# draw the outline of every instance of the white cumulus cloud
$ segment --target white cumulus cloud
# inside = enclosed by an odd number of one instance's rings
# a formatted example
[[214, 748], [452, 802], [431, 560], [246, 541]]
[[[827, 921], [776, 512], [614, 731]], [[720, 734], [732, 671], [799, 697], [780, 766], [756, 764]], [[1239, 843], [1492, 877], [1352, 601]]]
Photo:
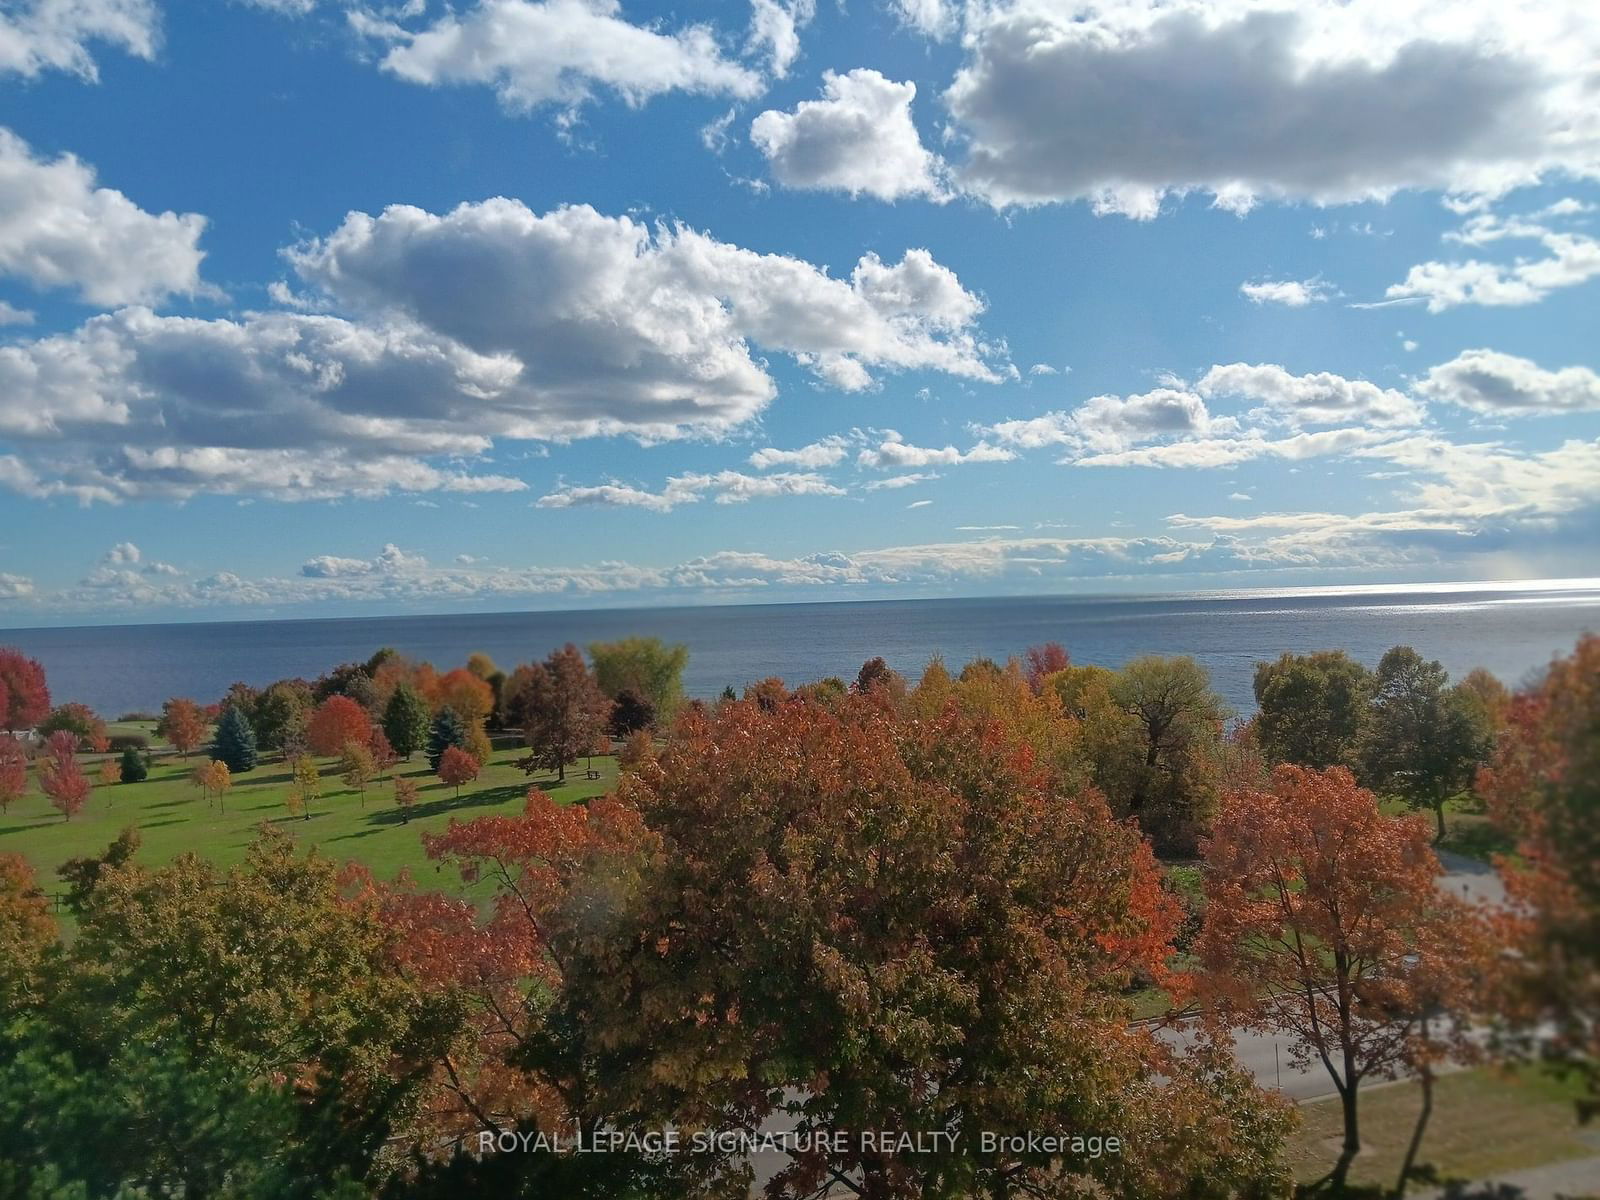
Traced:
[[1547, 371], [1528, 359], [1481, 348], [1466, 350], [1449, 362], [1431, 368], [1415, 389], [1431, 401], [1452, 404], [1488, 415], [1515, 416], [1557, 415], [1582, 411], [1600, 411], [1600, 374], [1586, 367], [1575, 366]]
[[293, 247], [288, 259], [306, 286], [291, 308], [213, 320], [166, 317], [136, 306], [92, 318], [77, 329], [0, 346], [0, 486], [34, 497], [70, 496], [86, 502], [213, 492], [302, 499], [393, 492], [522, 490], [522, 480], [479, 468], [500, 442], [629, 434], [647, 440], [723, 434], [761, 413], [778, 389], [755, 350], [788, 355], [824, 380], [853, 389], [873, 386], [883, 372], [925, 369], [988, 382], [1003, 378], [1004, 357], [975, 333], [983, 303], [925, 251], [913, 250], [891, 265], [868, 253], [844, 280], [798, 258], [752, 252], [683, 227], [653, 227], [574, 206], [539, 216], [515, 201], [495, 199], [438, 216], [410, 207], [350, 216], [332, 235]]
[[[380, 65], [398, 78], [421, 85], [476, 85], [492, 87], [506, 107], [524, 112], [546, 104], [573, 106], [587, 101], [598, 87], [615, 93], [634, 106], [671, 91], [751, 97], [761, 89], [760, 75], [723, 53], [713, 29], [693, 24], [668, 32], [627, 21], [617, 0], [481, 0], [461, 13], [447, 13], [419, 30], [360, 14], [353, 19], [358, 31], [390, 44]], [[769, 18], [759, 26], [775, 57], [795, 52]]]
[[159, 45], [159, 15], [153, 0], [17, 0], [0, 9], [0, 76], [13, 73], [29, 80], [47, 71], [69, 72], [92, 82], [99, 73], [90, 46], [98, 41], [145, 60], [153, 58]]
[[1600, 171], [1600, 113], [1593, 101], [1592, 72], [1600, 37], [1589, 0], [1093, 0], [1003, 0], [969, 8], [963, 42], [967, 56], [945, 98], [969, 149], [957, 178], [997, 206], [1087, 199], [1100, 211], [1152, 218], [1167, 194], [1202, 189], [1222, 207], [1241, 213], [1261, 199], [1300, 199], [1326, 204], [1381, 198], [1410, 187], [1495, 195], [1554, 171], [1592, 177]]
[[767, 158], [775, 180], [789, 188], [842, 191], [855, 196], [865, 193], [887, 202], [911, 195], [945, 199], [942, 161], [923, 146], [910, 112], [917, 88], [913, 82], [894, 82], [873, 69], [859, 68], [844, 74], [824, 73], [823, 99], [801, 101], [792, 113], [769, 109], [754, 119], [750, 139]]
[[87, 302], [102, 306], [158, 302], [173, 293], [194, 293], [201, 288], [199, 270], [203, 254], [197, 245], [207, 221], [197, 214], [148, 213], [116, 189], [97, 186], [94, 170], [70, 154], [51, 160], [36, 156], [28, 144], [9, 130], [0, 127], [0, 273], [19, 278], [39, 287], [71, 289]]

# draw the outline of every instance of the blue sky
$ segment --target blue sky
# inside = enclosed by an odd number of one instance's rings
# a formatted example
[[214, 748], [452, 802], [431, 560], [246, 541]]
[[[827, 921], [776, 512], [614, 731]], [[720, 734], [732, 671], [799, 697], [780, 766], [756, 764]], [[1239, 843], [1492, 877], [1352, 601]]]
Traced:
[[761, 0], [673, 9], [582, 0], [204, 2], [16, 0], [0, 14], [0, 624], [930, 595], [1339, 585], [1600, 575], [1600, 111], [1589, 76], [1600, 32], [1585, 0], [1123, 0], [1111, 3]]

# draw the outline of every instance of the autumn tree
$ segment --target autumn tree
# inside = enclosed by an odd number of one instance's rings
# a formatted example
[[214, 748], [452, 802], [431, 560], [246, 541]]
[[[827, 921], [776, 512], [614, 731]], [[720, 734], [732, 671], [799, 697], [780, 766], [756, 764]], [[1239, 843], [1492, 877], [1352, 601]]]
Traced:
[[106, 758], [100, 764], [98, 773], [102, 786], [111, 787], [122, 783], [122, 764], [119, 758]]
[[521, 664], [514, 669], [503, 685], [500, 709], [497, 715], [502, 728], [522, 729], [527, 724], [527, 688], [534, 672], [537, 668], [536, 664]]
[[1470, 786], [1478, 766], [1487, 759], [1491, 749], [1488, 733], [1476, 721], [1464, 694], [1448, 689], [1448, 675], [1437, 661], [1426, 661], [1410, 647], [1399, 646], [1385, 653], [1373, 678], [1373, 699], [1361, 752], [1363, 781], [1376, 790], [1400, 797], [1415, 808], [1428, 808], [1434, 813], [1437, 839], [1445, 837], [1444, 802]]
[[840, 676], [828, 676], [797, 688], [795, 694], [828, 707], [840, 701], [849, 694], [850, 688]]
[[22, 855], [0, 851], [0, 1050], [5, 1048], [3, 1029], [15, 1012], [39, 1001], [39, 972], [48, 950], [58, 939], [58, 927], [50, 912], [50, 904], [38, 886], [32, 869]]
[[[1223, 1058], [1185, 1059], [1129, 1025], [1124, 990], [1134, 976], [1164, 978], [1175, 916], [1147, 846], [1092, 793], [1072, 796], [999, 728], [948, 711], [935, 721], [904, 720], [866, 696], [830, 708], [800, 699], [769, 710], [751, 701], [684, 715], [659, 759], [624, 775], [617, 796], [565, 807], [536, 792], [522, 817], [484, 817], [425, 840], [431, 854], [489, 878], [500, 894], [490, 924], [450, 946], [494, 945], [497, 958], [542, 981], [548, 1009], [515, 1008], [503, 1049], [480, 1069], [480, 1087], [505, 1097], [496, 1064], [516, 1063], [530, 1078], [523, 1094], [505, 1101], [513, 1114], [552, 1092], [580, 1123], [604, 1118], [634, 1128], [754, 1129], [783, 1109], [797, 1131], [1094, 1129], [1122, 1135], [1138, 1152], [1092, 1160], [1066, 1154], [986, 1152], [972, 1141], [928, 1154], [815, 1141], [769, 1184], [769, 1196], [814, 1196], [832, 1179], [851, 1177], [863, 1196], [1216, 1196], [1264, 1193], [1287, 1184], [1276, 1158], [1289, 1118]], [[432, 953], [481, 988], [476, 962]], [[461, 1101], [489, 1111], [469, 1084]], [[720, 1162], [726, 1183], [741, 1164]]]
[[46, 718], [50, 710], [50, 695], [43, 667], [35, 660], [27, 657], [15, 648], [0, 647], [0, 728], [7, 733], [31, 729]]
[[426, 749], [426, 756], [431, 769], [437, 772], [444, 752], [450, 747], [465, 748], [468, 738], [468, 731], [463, 721], [453, 709], [444, 708], [434, 717], [430, 727]]
[[324, 757], [333, 757], [342, 754], [344, 746], [351, 742], [365, 745], [371, 734], [371, 721], [366, 709], [348, 695], [334, 694], [321, 702], [307, 723], [307, 741], [312, 754]]
[[430, 721], [429, 709], [426, 702], [409, 682], [401, 680], [395, 687], [385, 707], [382, 721], [383, 729], [394, 750], [408, 760], [414, 752], [426, 747]]
[[487, 766], [492, 756], [493, 749], [491, 740], [481, 725], [474, 725], [469, 728], [463, 748], [477, 761], [480, 767]]
[[657, 716], [654, 707], [648, 699], [638, 692], [629, 688], [621, 690], [612, 702], [606, 731], [614, 738], [626, 739], [636, 732], [653, 728]]
[[502, 712], [508, 675], [497, 666], [491, 656], [483, 652], [476, 652], [468, 656], [466, 670], [485, 683], [490, 688], [491, 702], [488, 718], [497, 718]]
[[77, 762], [75, 756], [78, 744], [77, 735], [67, 730], [61, 730], [51, 735], [46, 742], [46, 753], [38, 765], [40, 788], [67, 821], [80, 811], [86, 802], [91, 788], [90, 781]]
[[746, 686], [743, 697], [745, 701], [755, 703], [765, 711], [774, 712], [790, 701], [792, 693], [781, 678], [771, 675]]
[[124, 783], [135, 783], [144, 781], [148, 776], [148, 766], [144, 758], [135, 747], [129, 746], [123, 750], [119, 763], [120, 769], [120, 781]]
[[445, 748], [442, 754], [437, 773], [442, 782], [455, 788], [455, 795], [459, 799], [461, 787], [477, 778], [481, 769], [479, 762], [471, 753], [459, 747], [451, 746]]
[[398, 762], [399, 758], [382, 728], [374, 725], [366, 747], [371, 754], [375, 776], [380, 779], [387, 778], [388, 774]]
[[654, 740], [647, 730], [637, 730], [626, 738], [618, 756], [619, 769], [625, 771], [636, 771], [655, 758]]
[[1584, 1115], [1600, 1114], [1600, 636], [1583, 636], [1572, 653], [1553, 662], [1541, 680], [1509, 700], [1505, 731], [1491, 765], [1478, 775], [1477, 790], [1486, 800], [1492, 819], [1516, 839], [1517, 852], [1498, 863], [1512, 903], [1501, 918], [1518, 955], [1505, 964], [1505, 1008], [1527, 1028], [1541, 1028], [1541, 1038], [1527, 1050], [1555, 1061], [1587, 1082]]
[[682, 675], [689, 658], [688, 646], [680, 644], [667, 644], [654, 637], [633, 636], [615, 641], [590, 643], [587, 648], [594, 670], [595, 681], [605, 696], [615, 700], [624, 690], [630, 689], [649, 700], [660, 720], [667, 723], [674, 717], [683, 700]]
[[1273, 763], [1285, 762], [1320, 769], [1337, 765], [1354, 767], [1373, 681], [1367, 670], [1343, 651], [1325, 651], [1304, 655], [1285, 653], [1276, 661], [1257, 663], [1253, 684], [1258, 710], [1257, 731], [1262, 752]]
[[525, 771], [554, 770], [559, 780], [565, 779], [565, 767], [592, 748], [609, 715], [610, 705], [587, 666], [580, 651], [571, 643], [553, 653], [531, 673], [527, 687], [527, 724], [522, 731], [531, 752], [523, 762]]
[[89, 706], [75, 702], [67, 702], [54, 708], [37, 727], [38, 734], [45, 737], [61, 731], [72, 732], [78, 739], [78, 748], [83, 751], [104, 752], [108, 744], [106, 724]]
[[258, 758], [256, 736], [242, 706], [230, 704], [226, 707], [217, 724], [211, 754], [214, 759], [226, 764], [231, 773], [243, 773], [253, 769], [256, 765]]
[[343, 750], [339, 764], [342, 779], [346, 786], [359, 792], [361, 804], [364, 809], [366, 790], [377, 773], [372, 752], [364, 743], [347, 742]]
[[1361, 1147], [1358, 1100], [1360, 1087], [1371, 1078], [1393, 1078], [1414, 1060], [1420, 1023], [1442, 999], [1466, 1004], [1459, 990], [1429, 983], [1454, 966], [1480, 965], [1487, 939], [1474, 909], [1436, 887], [1441, 867], [1429, 844], [1426, 824], [1418, 817], [1391, 818], [1381, 813], [1376, 798], [1340, 766], [1321, 771], [1285, 764], [1276, 768], [1270, 789], [1227, 792], [1204, 847], [1206, 908], [1197, 948], [1213, 1019], [1232, 1026], [1286, 1034], [1294, 1040], [1290, 1059], [1301, 1067], [1320, 1061], [1342, 1102], [1343, 1146], [1328, 1181], [1337, 1191]]
[[403, 823], [409, 823], [411, 812], [419, 799], [419, 787], [414, 779], [397, 775], [393, 780], [394, 790], [394, 801], [402, 816]]
[[1036, 693], [1042, 690], [1048, 677], [1071, 666], [1070, 654], [1059, 644], [1053, 641], [1029, 647], [1024, 656], [1025, 676], [1030, 688]]
[[903, 678], [891, 668], [883, 657], [878, 656], [864, 662], [857, 675], [854, 685], [855, 692], [863, 695], [881, 693], [895, 700], [904, 695], [906, 686]]
[[468, 727], [481, 726], [494, 709], [494, 693], [487, 682], [469, 670], [457, 668], [439, 678], [434, 689], [434, 698], [437, 706], [451, 708]]
[[226, 792], [232, 788], [232, 775], [227, 763], [219, 758], [202, 769], [206, 771], [206, 788], [217, 797], [219, 810], [223, 809]]
[[25, 793], [27, 784], [28, 755], [22, 743], [9, 734], [0, 737], [0, 814], [8, 811], [10, 805]]
[[290, 803], [291, 815], [296, 815], [294, 811], [298, 806], [300, 816], [309, 821], [310, 816], [310, 804], [321, 796], [321, 776], [319, 768], [313, 759], [308, 755], [299, 758], [294, 762], [290, 793]]
[[185, 698], [172, 698], [164, 703], [161, 718], [156, 727], [156, 734], [167, 741], [185, 758], [203, 742], [209, 725], [197, 704], [193, 701]]
[[1512, 693], [1493, 673], [1480, 667], [1473, 669], [1454, 686], [1459, 702], [1469, 713], [1475, 725], [1491, 748], [1505, 729], [1512, 701]]

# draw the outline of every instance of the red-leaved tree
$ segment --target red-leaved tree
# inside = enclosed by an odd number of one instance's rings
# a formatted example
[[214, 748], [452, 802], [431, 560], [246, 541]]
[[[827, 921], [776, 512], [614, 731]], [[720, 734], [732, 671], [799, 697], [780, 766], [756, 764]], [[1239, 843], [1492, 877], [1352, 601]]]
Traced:
[[50, 695], [43, 667], [36, 660], [25, 657], [18, 649], [0, 646], [0, 728], [8, 732], [31, 729], [45, 719], [50, 709]]
[[92, 784], [75, 759], [79, 736], [69, 730], [62, 730], [51, 735], [47, 742], [47, 755], [40, 760], [38, 768], [41, 789], [67, 821], [82, 809], [88, 798]]
[[1572, 654], [1555, 661], [1539, 684], [1513, 697], [1493, 764], [1479, 773], [1476, 790], [1486, 799], [1493, 819], [1517, 838], [1517, 854], [1499, 863], [1512, 903], [1502, 915], [1505, 933], [1520, 953], [1505, 963], [1508, 1005], [1526, 1027], [1542, 1026], [1541, 1055], [1559, 1060], [1587, 1081], [1586, 1113], [1600, 1112], [1600, 635], [1582, 637]]
[[476, 757], [462, 748], [451, 746], [444, 749], [440, 760], [438, 776], [445, 784], [455, 787], [455, 795], [459, 798], [461, 787], [477, 778], [482, 768]]
[[1058, 643], [1049, 642], [1029, 647], [1025, 655], [1025, 677], [1030, 688], [1037, 694], [1042, 690], [1044, 681], [1047, 677], [1071, 666], [1070, 654]]
[[372, 728], [369, 714], [363, 706], [346, 696], [334, 694], [321, 703], [312, 715], [307, 726], [307, 743], [312, 753], [322, 757], [340, 755], [347, 744], [367, 745], [371, 738]]
[[0, 736], [0, 813], [7, 811], [12, 803], [21, 797], [26, 791], [28, 758], [25, 748], [17, 739], [9, 735]]

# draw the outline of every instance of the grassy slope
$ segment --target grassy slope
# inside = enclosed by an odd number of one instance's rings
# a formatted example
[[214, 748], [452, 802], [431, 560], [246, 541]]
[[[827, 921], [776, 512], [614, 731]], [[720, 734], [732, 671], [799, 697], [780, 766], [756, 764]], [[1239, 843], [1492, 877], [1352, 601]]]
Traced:
[[[1508, 1071], [1488, 1067], [1443, 1076], [1436, 1083], [1434, 1113], [1418, 1159], [1434, 1168], [1437, 1180], [1478, 1180], [1521, 1168], [1596, 1154], [1593, 1132], [1579, 1127], [1573, 1102], [1578, 1085], [1561, 1083], [1537, 1068]], [[1409, 1082], [1362, 1091], [1359, 1117], [1365, 1149], [1352, 1166], [1351, 1182], [1392, 1186], [1420, 1106], [1420, 1085]], [[1342, 1137], [1342, 1118], [1338, 1100], [1329, 1099], [1300, 1105], [1303, 1124], [1290, 1145], [1290, 1160], [1298, 1179], [1307, 1183], [1324, 1175], [1336, 1157]]]
[[423, 852], [420, 834], [441, 831], [451, 819], [520, 812], [530, 785], [538, 784], [563, 803], [604, 793], [616, 783], [615, 759], [595, 757], [599, 780], [585, 780], [582, 759], [563, 785], [542, 776], [528, 777], [511, 763], [527, 751], [500, 745], [478, 780], [462, 789], [461, 797], [431, 774], [421, 754], [397, 765], [396, 773], [417, 779], [421, 792], [408, 824], [393, 803], [393, 785], [385, 780], [369, 785], [365, 803], [339, 779], [335, 760], [319, 759], [324, 795], [310, 806], [310, 819], [290, 818], [284, 802], [290, 783], [288, 768], [275, 757], [236, 778], [220, 810], [214, 799], [209, 805], [187, 778], [202, 756], [195, 754], [186, 761], [158, 750], [148, 780], [136, 784], [98, 785], [98, 761], [86, 755], [83, 766], [96, 783], [85, 809], [68, 822], [32, 784], [32, 791], [0, 816], [0, 851], [19, 852], [32, 863], [46, 892], [61, 889], [55, 869], [68, 858], [99, 853], [126, 825], [137, 824], [144, 840], [138, 861], [156, 865], [191, 850], [226, 866], [241, 860], [259, 825], [265, 820], [292, 831], [303, 846], [314, 846], [335, 860], [358, 860], [386, 879], [409, 867], [423, 886], [461, 887], [452, 871], [439, 876]]

